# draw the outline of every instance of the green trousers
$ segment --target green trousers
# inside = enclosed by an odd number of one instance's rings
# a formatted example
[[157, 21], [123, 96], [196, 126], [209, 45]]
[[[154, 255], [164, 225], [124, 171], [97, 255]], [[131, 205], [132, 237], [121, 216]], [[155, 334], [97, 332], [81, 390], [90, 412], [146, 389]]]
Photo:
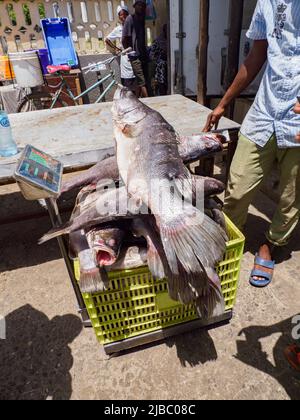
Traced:
[[264, 179], [270, 175], [274, 163], [277, 161], [279, 165], [281, 173], [280, 182], [280, 201], [268, 232], [267, 233], [267, 239], [276, 246], [283, 246], [287, 244], [294, 230], [298, 223], [300, 214], [300, 148], [278, 149], [276, 138], [274, 134], [265, 147], [259, 147], [244, 136], [240, 135], [237, 149], [232, 163], [226, 199], [225, 200], [225, 212], [238, 227], [243, 230], [247, 217], [249, 207], [253, 200], [256, 193]]

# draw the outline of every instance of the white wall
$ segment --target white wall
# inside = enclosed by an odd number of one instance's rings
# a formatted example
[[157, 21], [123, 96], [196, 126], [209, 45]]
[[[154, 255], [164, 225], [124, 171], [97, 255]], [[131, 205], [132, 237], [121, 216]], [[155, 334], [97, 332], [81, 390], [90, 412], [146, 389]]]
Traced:
[[[208, 91], [208, 95], [212, 95], [221, 96], [224, 92], [221, 84], [222, 62], [222, 49], [227, 57], [229, 22], [230, 0], [210, 0], [209, 35], [208, 60], [208, 77], [207, 81]], [[184, 74], [186, 78], [186, 93], [197, 94], [198, 64], [199, 28], [199, 14], [200, 0], [184, 0], [184, 9], [183, 13], [184, 17], [184, 26], [183, 30], [188, 35], [184, 40]], [[171, 72], [172, 92], [174, 92], [175, 78], [175, 52], [179, 50], [179, 40], [175, 37], [179, 30], [179, 0], [170, 0], [170, 19], [171, 41]], [[256, 4], [256, 0], [246, 0], [243, 24], [244, 29], [248, 29], [253, 13]], [[247, 93], [253, 94], [257, 90], [261, 77], [261, 75], [250, 88]], [[244, 46], [247, 41], [245, 38], [245, 32], [243, 30], [241, 44], [241, 52], [244, 52]], [[241, 60], [245, 59], [242, 54]]]
[[228, 43], [228, 37], [225, 33], [229, 25], [229, 8], [230, 0], [210, 0], [209, 37], [208, 60], [208, 76], [207, 81], [208, 95], [221, 95], [223, 91], [221, 84], [222, 58], [222, 50], [224, 47], [227, 51]]
[[[186, 80], [186, 93], [190, 93], [194, 94], [197, 92], [198, 74], [198, 51], [197, 53], [199, 34], [199, 0], [185, 0], [183, 3], [183, 30], [186, 34], [186, 38], [184, 40], [184, 73]], [[175, 51], [179, 51], [179, 41], [176, 37], [176, 35], [179, 31], [179, 0], [170, 0], [170, 20], [171, 42], [171, 75], [172, 89], [174, 88], [175, 82]]]
[[[210, 15], [210, 39], [208, 55], [208, 94], [213, 95], [221, 95], [221, 89], [220, 81], [221, 77], [222, 47], [227, 47], [228, 39], [224, 32], [228, 25], [228, 8], [229, 0], [211, 0]], [[184, 17], [184, 31], [187, 35], [184, 41], [184, 73], [186, 80], [186, 93], [197, 94], [198, 71], [199, 26], [200, 4], [199, 0], [185, 0], [183, 13]], [[170, 27], [171, 33], [171, 74], [172, 88], [174, 88], [175, 82], [175, 53], [179, 48], [179, 40], [175, 37], [179, 30], [179, 15], [178, 0], [170, 0], [170, 17], [171, 23]]]

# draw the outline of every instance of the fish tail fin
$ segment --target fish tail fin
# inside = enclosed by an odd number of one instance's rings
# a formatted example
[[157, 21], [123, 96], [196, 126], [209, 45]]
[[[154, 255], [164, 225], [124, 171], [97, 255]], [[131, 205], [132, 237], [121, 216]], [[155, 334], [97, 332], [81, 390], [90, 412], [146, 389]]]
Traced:
[[168, 279], [168, 289], [170, 297], [176, 301], [180, 301], [183, 305], [195, 304], [199, 317], [203, 319], [208, 319], [212, 317], [216, 317], [224, 314], [225, 309], [225, 305], [219, 279], [214, 270], [208, 269], [207, 272], [204, 268], [201, 274], [186, 274], [180, 265], [179, 266], [180, 275], [171, 275]]
[[106, 271], [97, 267], [95, 263], [93, 251], [90, 249], [86, 249], [78, 253], [79, 262], [80, 266], [80, 275], [79, 284], [80, 288], [83, 293], [97, 293], [105, 291], [108, 285], [108, 277]]
[[60, 236], [66, 235], [70, 233], [70, 231], [69, 229], [71, 225], [72, 224], [68, 223], [67, 224], [61, 227], [51, 229], [48, 233], [43, 236], [38, 242], [40, 245], [51, 240], [59, 237]]
[[153, 276], [157, 279], [163, 279], [166, 277], [164, 267], [161, 259], [158, 252], [153, 243], [149, 243], [148, 246], [147, 256], [148, 264], [150, 270]]
[[223, 315], [225, 311], [225, 303], [223, 295], [219, 278], [215, 270], [208, 268], [207, 271], [209, 282], [209, 286], [206, 293], [202, 297], [197, 299], [196, 304], [197, 312], [200, 317], [205, 319], [213, 317], [217, 317]]
[[199, 317], [204, 319], [208, 319], [213, 317], [217, 317], [223, 315], [225, 310], [224, 299], [222, 295], [220, 295], [219, 291], [212, 287], [211, 286], [206, 295], [201, 297], [196, 300], [196, 307]]
[[197, 209], [192, 207], [186, 209], [180, 214], [159, 217], [158, 223], [165, 252], [172, 273], [179, 274], [178, 265], [178, 260], [187, 273], [201, 273], [204, 267], [214, 267], [223, 257], [226, 245], [226, 235], [216, 223]]
[[107, 289], [107, 277], [106, 273], [102, 272], [100, 272], [99, 268], [95, 267], [95, 268], [88, 270], [81, 270], [80, 272], [80, 276], [79, 285], [82, 292], [82, 293], [86, 293], [91, 294], [103, 292]]

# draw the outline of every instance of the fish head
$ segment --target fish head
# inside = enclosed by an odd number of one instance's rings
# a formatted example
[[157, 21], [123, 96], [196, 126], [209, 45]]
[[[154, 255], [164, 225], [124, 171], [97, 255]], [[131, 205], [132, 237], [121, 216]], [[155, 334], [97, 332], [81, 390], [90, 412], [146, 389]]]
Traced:
[[123, 232], [118, 229], [108, 228], [104, 228], [100, 229], [93, 229], [87, 234], [88, 242], [94, 253], [96, 261], [99, 267], [111, 266], [115, 263], [118, 257], [123, 236]]
[[120, 84], [116, 92], [115, 92], [112, 109], [113, 119], [114, 125], [116, 130], [122, 132], [122, 134], [128, 137], [135, 137], [142, 132], [143, 128], [143, 124], [140, 123], [147, 117], [146, 106], [139, 100], [133, 92], [122, 86]]

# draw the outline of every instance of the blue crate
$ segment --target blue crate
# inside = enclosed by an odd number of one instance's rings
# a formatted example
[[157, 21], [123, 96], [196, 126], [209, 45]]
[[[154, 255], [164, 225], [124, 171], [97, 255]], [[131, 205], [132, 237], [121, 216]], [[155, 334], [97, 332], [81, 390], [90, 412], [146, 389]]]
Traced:
[[67, 18], [49, 18], [41, 20], [41, 26], [43, 30], [44, 37], [47, 48], [49, 52], [50, 63], [53, 65], [68, 65], [74, 68], [78, 67], [78, 60], [73, 41], [72, 36], [69, 19]]

